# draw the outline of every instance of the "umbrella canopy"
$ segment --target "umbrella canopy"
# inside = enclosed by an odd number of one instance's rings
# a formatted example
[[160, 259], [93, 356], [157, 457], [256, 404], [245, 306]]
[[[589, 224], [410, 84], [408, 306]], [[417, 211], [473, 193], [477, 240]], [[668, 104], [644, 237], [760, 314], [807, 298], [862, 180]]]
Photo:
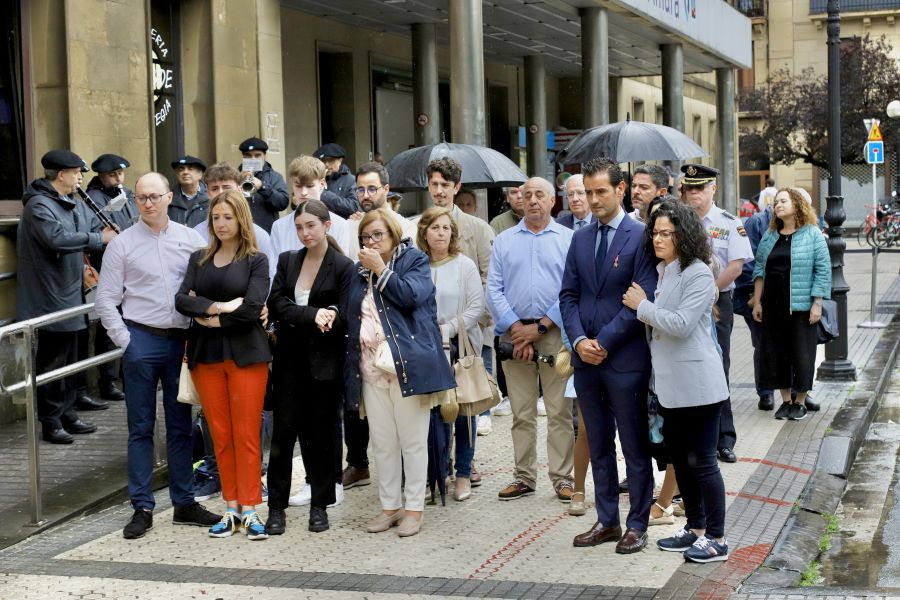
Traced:
[[497, 151], [483, 146], [442, 142], [438, 144], [413, 148], [400, 153], [387, 163], [391, 190], [408, 190], [427, 189], [427, 181], [426, 168], [430, 161], [448, 156], [460, 163], [462, 170], [461, 184], [477, 188], [518, 186], [526, 181], [527, 177], [512, 160]]
[[566, 164], [582, 163], [601, 156], [609, 158], [617, 163], [637, 161], [662, 160], [678, 161], [709, 156], [706, 152], [691, 139], [679, 131], [670, 127], [637, 121], [627, 121], [598, 126], [585, 130], [571, 141], [561, 153], [562, 161]]
[[449, 447], [449, 438], [448, 427], [443, 423], [439, 407], [431, 408], [428, 437], [428, 452], [427, 483], [433, 499], [436, 483], [440, 494], [441, 505], [445, 507], [446, 485], [446, 479], [448, 475]]

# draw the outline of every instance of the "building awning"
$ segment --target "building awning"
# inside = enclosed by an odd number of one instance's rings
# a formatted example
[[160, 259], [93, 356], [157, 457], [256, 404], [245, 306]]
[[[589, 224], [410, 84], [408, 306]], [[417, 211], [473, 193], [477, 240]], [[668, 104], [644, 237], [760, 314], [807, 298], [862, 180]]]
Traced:
[[[751, 23], [749, 19], [721, 0], [483, 0], [484, 52], [485, 60], [521, 66], [524, 55], [537, 54], [544, 56], [547, 73], [557, 76], [581, 76], [581, 31], [579, 8], [595, 6], [608, 8], [609, 21], [609, 76], [634, 76], [659, 75], [661, 71], [660, 44], [683, 43], [685, 73], [701, 73], [720, 67], [748, 68], [752, 60]], [[411, 37], [410, 26], [415, 23], [435, 23], [438, 44], [449, 46], [449, 34], [447, 0], [282, 0], [282, 6], [349, 25], [405, 37]]]

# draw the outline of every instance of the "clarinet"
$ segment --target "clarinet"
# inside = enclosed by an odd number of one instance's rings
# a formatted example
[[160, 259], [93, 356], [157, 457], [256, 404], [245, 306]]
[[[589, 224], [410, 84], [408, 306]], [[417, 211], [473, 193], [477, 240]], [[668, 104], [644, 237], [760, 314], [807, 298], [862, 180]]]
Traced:
[[119, 228], [111, 219], [96, 203], [80, 186], [76, 186], [76, 192], [82, 200], [88, 207], [98, 218], [104, 226], [106, 228], [110, 228], [117, 232], [120, 232]]

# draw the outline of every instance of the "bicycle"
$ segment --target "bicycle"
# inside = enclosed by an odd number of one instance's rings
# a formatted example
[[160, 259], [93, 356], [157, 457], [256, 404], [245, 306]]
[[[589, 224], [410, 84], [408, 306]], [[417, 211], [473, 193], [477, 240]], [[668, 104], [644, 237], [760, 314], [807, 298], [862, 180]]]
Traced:
[[868, 210], [864, 223], [858, 228], [857, 235], [857, 242], [861, 247], [863, 244], [874, 245], [873, 238], [877, 236], [882, 236], [885, 225], [885, 220], [890, 214], [890, 205], [886, 203], [881, 203], [877, 206], [877, 210], [873, 213], [871, 209], [876, 207], [872, 205], [865, 205]]

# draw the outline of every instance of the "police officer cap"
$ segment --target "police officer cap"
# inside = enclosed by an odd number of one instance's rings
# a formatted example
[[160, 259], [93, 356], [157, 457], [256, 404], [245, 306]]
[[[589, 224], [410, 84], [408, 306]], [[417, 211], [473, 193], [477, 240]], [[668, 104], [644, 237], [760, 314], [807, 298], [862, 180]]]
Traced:
[[129, 161], [123, 157], [113, 154], [101, 154], [91, 165], [91, 169], [98, 173], [103, 173], [112, 172], [121, 169], [125, 169], [131, 166], [130, 165]]
[[196, 166], [201, 169], [201, 171], [205, 172], [207, 168], [204, 162], [200, 159], [196, 157], [189, 155], [186, 155], [179, 157], [171, 163], [171, 168], [176, 169], [180, 166], [187, 165], [191, 165]]
[[320, 160], [327, 157], [334, 158], [342, 158], [346, 156], [345, 150], [339, 145], [335, 143], [326, 143], [315, 151], [314, 156]]
[[263, 140], [255, 137], [252, 137], [245, 140], [240, 144], [239, 149], [242, 153], [254, 150], [265, 152], [269, 151], [267, 143]]
[[87, 172], [88, 168], [84, 160], [76, 154], [68, 150], [62, 149], [56, 149], [48, 152], [42, 157], [41, 162], [42, 166], [46, 169], [60, 170], [74, 168], [80, 168], [82, 172]]
[[699, 164], [686, 164], [681, 167], [681, 172], [685, 174], [681, 181], [685, 186], [695, 186], [704, 185], [711, 182], [715, 182], [719, 172], [717, 169]]

